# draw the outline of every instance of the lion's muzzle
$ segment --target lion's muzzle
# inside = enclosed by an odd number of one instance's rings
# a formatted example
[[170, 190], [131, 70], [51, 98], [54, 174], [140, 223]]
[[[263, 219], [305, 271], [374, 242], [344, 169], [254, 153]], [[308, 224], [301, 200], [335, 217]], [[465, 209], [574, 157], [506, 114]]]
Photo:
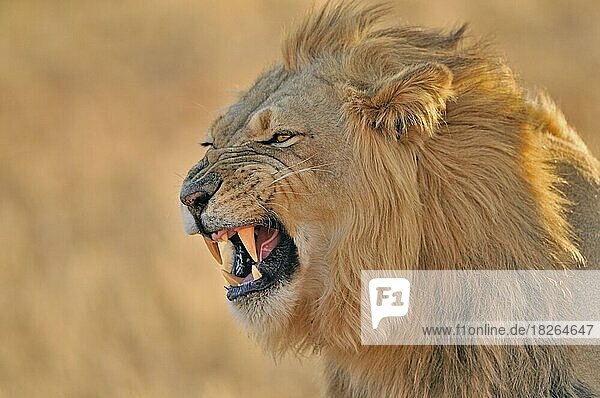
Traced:
[[[206, 231], [202, 224], [201, 215], [208, 203], [211, 197], [213, 197], [220, 187], [223, 181], [220, 175], [214, 172], [205, 172], [206, 167], [209, 163], [204, 159], [191, 169], [184, 181], [180, 193], [180, 201], [187, 209], [182, 208], [182, 215], [184, 222], [186, 233], [193, 234]], [[193, 228], [191, 221], [190, 214], [195, 222], [197, 228]]]

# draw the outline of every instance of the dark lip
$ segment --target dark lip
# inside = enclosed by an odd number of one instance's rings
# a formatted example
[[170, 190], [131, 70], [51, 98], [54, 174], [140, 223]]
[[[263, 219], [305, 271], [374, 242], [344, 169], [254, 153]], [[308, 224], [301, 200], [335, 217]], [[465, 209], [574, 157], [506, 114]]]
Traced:
[[228, 286], [226, 296], [229, 301], [234, 301], [254, 293], [266, 290], [270, 287], [279, 282], [290, 281], [298, 266], [298, 252], [292, 238], [286, 233], [284, 229], [278, 228], [282, 236], [279, 243], [273, 250], [270, 255], [259, 264], [259, 269], [263, 276], [258, 280], [249, 282], [238, 286]]

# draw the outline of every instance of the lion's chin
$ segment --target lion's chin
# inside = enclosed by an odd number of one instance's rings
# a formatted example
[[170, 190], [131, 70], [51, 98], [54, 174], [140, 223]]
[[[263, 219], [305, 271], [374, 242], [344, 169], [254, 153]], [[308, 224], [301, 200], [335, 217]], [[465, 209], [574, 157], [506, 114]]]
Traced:
[[[273, 350], [284, 349], [281, 345], [281, 336], [286, 334], [294, 311], [297, 306], [300, 290], [298, 249], [292, 237], [287, 234], [281, 226], [277, 235], [276, 244], [267, 258], [260, 258], [257, 266], [261, 274], [259, 279], [249, 280], [234, 287], [235, 283], [227, 287], [227, 296], [234, 317], [244, 325], [247, 329], [263, 347]], [[250, 268], [255, 267], [250, 257], [245, 257], [246, 247], [243, 242], [237, 240], [234, 235], [230, 240], [234, 250], [237, 254], [233, 260], [233, 269], [240, 269], [239, 261], [245, 262], [245, 266]], [[259, 232], [256, 239], [257, 247], [262, 240]]]
[[230, 301], [230, 307], [235, 318], [239, 321], [260, 340], [264, 342], [278, 338], [286, 329], [298, 299], [298, 293], [295, 281], [279, 280], [266, 289], [242, 296]]
[[[280, 332], [290, 318], [297, 301], [297, 270], [299, 266], [299, 256], [297, 246], [280, 221], [272, 218], [257, 224], [249, 224], [223, 219], [223, 225], [238, 225], [208, 232], [199, 227], [200, 218], [184, 205], [182, 212], [187, 233], [192, 235], [199, 234], [202, 229], [202, 236], [211, 254], [221, 265], [223, 275], [227, 283], [226, 294], [235, 316], [252, 330]], [[189, 228], [193, 224], [197, 228]]]

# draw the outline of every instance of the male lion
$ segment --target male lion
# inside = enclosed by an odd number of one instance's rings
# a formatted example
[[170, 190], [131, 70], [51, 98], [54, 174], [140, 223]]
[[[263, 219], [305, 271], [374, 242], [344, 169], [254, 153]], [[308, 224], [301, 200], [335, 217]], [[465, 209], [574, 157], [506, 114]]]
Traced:
[[464, 38], [464, 28], [448, 33], [409, 26], [388, 26], [381, 23], [387, 8], [332, 2], [305, 18], [283, 43], [283, 63], [267, 71], [210, 129], [207, 155], [191, 169], [180, 192], [188, 233], [201, 233], [213, 255], [223, 264], [228, 296], [236, 316], [272, 351], [313, 350], [321, 353], [325, 362], [329, 397], [592, 397], [600, 384], [598, 353], [590, 348], [576, 354], [561, 346], [361, 346], [359, 336], [360, 270], [365, 268], [390, 269], [477, 269], [600, 268], [600, 166], [547, 96], [530, 97], [517, 83], [508, 66], [484, 44]]

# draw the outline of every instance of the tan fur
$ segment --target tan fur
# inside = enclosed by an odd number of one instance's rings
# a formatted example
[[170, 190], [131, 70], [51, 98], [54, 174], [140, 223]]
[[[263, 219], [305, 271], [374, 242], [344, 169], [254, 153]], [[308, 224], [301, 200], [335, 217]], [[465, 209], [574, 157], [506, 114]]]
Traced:
[[[315, 166], [269, 188], [272, 201], [262, 205], [278, 215], [294, 239], [299, 251], [300, 266], [293, 280], [277, 291], [234, 303], [233, 309], [266, 347], [279, 353], [287, 350], [320, 352], [326, 362], [329, 396], [410, 397], [476, 397], [583, 396], [585, 388], [574, 371], [571, 350], [564, 347], [467, 346], [463, 347], [363, 347], [359, 340], [360, 269], [552, 269], [600, 266], [582, 255], [581, 225], [571, 225], [566, 217], [567, 207], [576, 213], [579, 209], [563, 191], [571, 182], [559, 174], [557, 163], [573, 166], [591, 192], [600, 192], [599, 165], [547, 96], [531, 100], [517, 84], [508, 66], [483, 43], [464, 37], [465, 27], [449, 33], [408, 26], [395, 27], [383, 24], [386, 7], [329, 2], [321, 10], [315, 10], [288, 35], [283, 45], [284, 69], [274, 69], [240, 100], [239, 107], [230, 111], [228, 124], [238, 126], [217, 143], [235, 146], [263, 133], [244, 127], [253, 114], [261, 113], [259, 124], [263, 130], [292, 125], [302, 129], [308, 126], [320, 138], [319, 145], [298, 144], [289, 163]], [[208, 205], [236, 210], [231, 192], [228, 198]], [[226, 130], [222, 121], [212, 130], [216, 140]], [[233, 193], [245, 184], [238, 178], [235, 186], [228, 180], [224, 181]], [[586, 381], [600, 388], [600, 376]], [[589, 217], [600, 217], [591, 202]], [[599, 375], [599, 363], [588, 363]], [[593, 230], [586, 236], [599, 237]]]

